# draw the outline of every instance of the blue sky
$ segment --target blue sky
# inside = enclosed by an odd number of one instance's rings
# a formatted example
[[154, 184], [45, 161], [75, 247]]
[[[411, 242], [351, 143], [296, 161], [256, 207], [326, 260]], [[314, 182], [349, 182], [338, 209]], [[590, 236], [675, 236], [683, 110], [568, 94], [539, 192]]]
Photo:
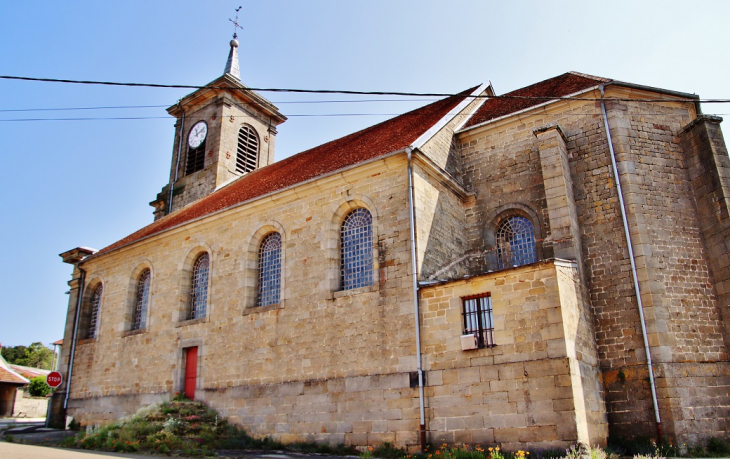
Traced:
[[[0, 7], [0, 75], [111, 81], [203, 85], [223, 74], [236, 6], [242, 5], [239, 38], [242, 82], [253, 87], [455, 93], [490, 79], [499, 94], [572, 70], [648, 85], [699, 94], [703, 98], [730, 98], [727, 81], [730, 70], [730, 2], [628, 1], [596, 2], [554, 1], [304, 0], [211, 0], [46, 1], [4, 2]], [[153, 221], [150, 203], [167, 180], [173, 146], [174, 121], [165, 111], [189, 90], [112, 87], [0, 80], [0, 155], [5, 173], [0, 185], [0, 232], [5, 260], [0, 266], [0, 341], [4, 346], [62, 339], [71, 266], [63, 264], [57, 254], [78, 246], [102, 248]], [[344, 102], [368, 98], [337, 95], [323, 96], [261, 93], [277, 104], [289, 120], [278, 128], [277, 160], [354, 131], [431, 101], [380, 97], [388, 101]], [[730, 114], [730, 105], [705, 104], [704, 113]], [[12, 110], [138, 106], [137, 108], [36, 111]], [[106, 118], [91, 120], [62, 121], [57, 118]]]

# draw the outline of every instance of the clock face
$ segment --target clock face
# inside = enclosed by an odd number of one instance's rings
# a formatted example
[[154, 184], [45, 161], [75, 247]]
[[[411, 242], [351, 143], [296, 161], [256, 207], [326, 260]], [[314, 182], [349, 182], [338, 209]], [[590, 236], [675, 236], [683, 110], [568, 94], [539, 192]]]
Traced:
[[194, 125], [190, 131], [188, 139], [189, 146], [192, 148], [196, 148], [200, 146], [204, 141], [207, 135], [207, 123], [204, 121], [199, 121]]

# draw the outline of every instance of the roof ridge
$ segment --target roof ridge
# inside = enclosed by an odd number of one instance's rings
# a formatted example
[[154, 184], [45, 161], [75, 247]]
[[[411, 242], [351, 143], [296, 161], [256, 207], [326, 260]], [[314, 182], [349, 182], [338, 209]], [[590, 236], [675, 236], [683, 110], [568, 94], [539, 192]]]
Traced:
[[578, 76], [591, 79], [595, 79], [595, 80], [603, 82], [607, 82], [614, 81], [614, 79], [610, 78], [602, 77], [590, 74], [574, 71], [570, 71], [566, 73]]
[[570, 71], [508, 92], [499, 97], [488, 99], [474, 114], [464, 126], [463, 130], [523, 110], [596, 86], [613, 81], [605, 78]]

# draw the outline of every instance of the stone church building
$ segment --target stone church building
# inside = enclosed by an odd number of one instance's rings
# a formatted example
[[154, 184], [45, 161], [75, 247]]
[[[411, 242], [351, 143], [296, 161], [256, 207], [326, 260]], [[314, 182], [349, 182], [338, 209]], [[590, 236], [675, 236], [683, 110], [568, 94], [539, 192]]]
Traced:
[[181, 393], [206, 403], [253, 434], [288, 442], [302, 440], [363, 445], [386, 442], [415, 449], [421, 442], [501, 444], [504, 449], [565, 447], [576, 442], [604, 445], [609, 435], [663, 437], [680, 443], [726, 434], [730, 413], [730, 241], [730, 162], [717, 117], [702, 115], [698, 96], [570, 72], [497, 97], [490, 84], [475, 87], [275, 163], [275, 139], [285, 118], [273, 104], [241, 83], [234, 39], [224, 75], [167, 109], [177, 119], [169, 179], [153, 202], [155, 222], [99, 251], [80, 247], [60, 255], [74, 266], [61, 363], [66, 382], [54, 396], [54, 416], [70, 415], [84, 426], [114, 420]]

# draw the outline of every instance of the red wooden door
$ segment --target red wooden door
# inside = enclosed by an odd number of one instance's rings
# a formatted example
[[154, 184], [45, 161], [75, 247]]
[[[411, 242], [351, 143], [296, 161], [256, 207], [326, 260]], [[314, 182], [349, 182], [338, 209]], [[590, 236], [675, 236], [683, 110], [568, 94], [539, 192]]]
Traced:
[[185, 348], [185, 386], [184, 392], [186, 397], [191, 400], [194, 400], [197, 375], [197, 367], [198, 347]]

